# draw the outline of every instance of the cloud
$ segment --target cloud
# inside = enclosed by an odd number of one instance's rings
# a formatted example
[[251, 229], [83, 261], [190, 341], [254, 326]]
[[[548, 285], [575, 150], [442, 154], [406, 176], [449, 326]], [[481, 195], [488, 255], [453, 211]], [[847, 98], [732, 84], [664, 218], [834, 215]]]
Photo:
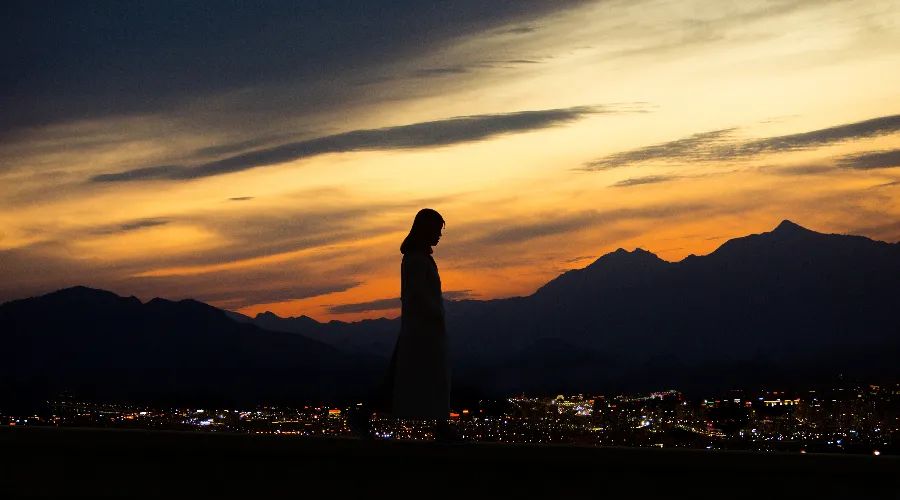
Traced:
[[[327, 109], [339, 106], [352, 92], [341, 83], [346, 76], [363, 75], [390, 64], [407, 61], [447, 46], [454, 40], [510, 26], [523, 26], [549, 13], [562, 10], [582, 2], [529, 0], [505, 1], [459, 0], [450, 8], [434, 8], [430, 3], [408, 0], [385, 2], [351, 0], [321, 4], [305, 2], [227, 3], [211, 8], [202, 2], [182, 5], [175, 14], [169, 5], [150, 3], [137, 10], [119, 2], [104, 3], [102, 8], [87, 9], [71, 4], [56, 5], [53, 16], [46, 16], [45, 5], [27, 1], [4, 13], [0, 27], [17, 49], [3, 53], [0, 86], [4, 112], [0, 116], [0, 130], [5, 131], [55, 123], [127, 115], [176, 112], [189, 102], [211, 96], [288, 84], [294, 96], [303, 96], [303, 107], [319, 103]], [[270, 108], [270, 93], [261, 93], [250, 103], [256, 109]], [[319, 94], [313, 89], [326, 81], [331, 90]]]
[[[315, 188], [297, 191], [288, 197], [289, 208], [275, 209], [248, 204], [239, 210], [220, 211], [219, 207], [183, 213], [163, 213], [156, 217], [92, 226], [31, 227], [36, 236], [53, 235], [36, 239], [41, 242], [62, 246], [54, 253], [65, 255], [72, 253], [72, 245], [97, 235], [109, 237], [122, 233], [168, 224], [197, 229], [216, 236], [216, 246], [202, 251], [189, 251], [170, 254], [141, 253], [116, 261], [103, 262], [104, 270], [113, 271], [120, 276], [218, 274], [227, 268], [226, 272], [244, 272], [245, 264], [256, 266], [255, 259], [268, 258], [293, 260], [298, 251], [310, 258], [329, 260], [351, 251], [344, 245], [398, 229], [391, 222], [379, 222], [401, 213], [412, 213], [422, 207], [445, 203], [455, 199], [454, 195], [406, 200], [363, 203], [353, 199], [349, 192], [335, 188]], [[360, 266], [346, 272], [359, 275]], [[259, 277], [271, 285], [273, 277]], [[321, 269], [311, 269], [313, 273], [321, 273]], [[309, 199], [318, 200], [310, 206]], [[79, 261], [78, 266], [89, 265]]]
[[159, 217], [157, 218], [149, 218], [139, 219], [115, 225], [99, 227], [90, 232], [94, 234], [110, 234], [133, 231], [146, 228], [155, 227], [171, 223], [171, 219]]
[[501, 229], [487, 232], [475, 238], [472, 243], [490, 245], [504, 245], [520, 243], [544, 237], [553, 236], [584, 230], [602, 224], [608, 224], [624, 220], [645, 219], [662, 219], [705, 210], [709, 208], [706, 204], [675, 204], [671, 205], [659, 205], [637, 208], [626, 208], [603, 211], [590, 210], [560, 215], [546, 214], [534, 217], [535, 222], [513, 224], [507, 225]]
[[131, 294], [146, 298], [157, 296], [174, 299], [193, 298], [223, 307], [237, 309], [252, 305], [298, 300], [345, 291], [361, 285], [362, 281], [343, 276], [336, 272], [315, 273], [312, 264], [295, 262], [288, 265], [271, 265], [225, 272], [172, 276], [135, 276], [105, 279], [105, 287], [126, 290]]
[[[462, 75], [472, 73], [478, 70], [485, 69], [508, 69], [523, 65], [541, 64], [541, 60], [537, 58], [528, 59], [522, 58], [515, 59], [493, 60], [485, 60], [468, 62], [464, 64], [444, 66], [429, 67], [416, 70], [409, 74], [405, 78], [427, 78]], [[404, 78], [404, 76], [393, 77], [381, 76], [363, 83], [376, 83]]]
[[586, 163], [584, 170], [601, 171], [654, 160], [670, 161], [674, 159], [703, 159], [714, 145], [722, 142], [737, 129], [732, 128], [699, 133], [677, 140], [617, 153]]
[[590, 259], [596, 257], [593, 255], [586, 255], [584, 256], [579, 256], [572, 258], [566, 259], [562, 262], [567, 263], [576, 263], [583, 260]]
[[445, 146], [482, 140], [501, 135], [540, 129], [566, 124], [593, 113], [616, 112], [615, 108], [607, 108], [595, 106], [577, 106], [577, 107], [455, 117], [447, 119], [376, 129], [358, 130], [311, 139], [258, 150], [194, 166], [170, 165], [143, 167], [116, 173], [103, 174], [92, 177], [92, 182], [112, 182], [160, 179], [192, 179], [224, 174], [277, 164], [329, 153], [375, 150], [398, 150]]
[[185, 170], [185, 168], [177, 165], [162, 165], [158, 166], [143, 167], [115, 174], [102, 174], [92, 177], [90, 181], [97, 182], [111, 182], [129, 180], [163, 178], [174, 177]]
[[900, 167], [900, 149], [876, 151], [847, 155], [842, 157], [838, 160], [838, 164], [842, 167], [852, 169], [863, 170]]
[[638, 185], [661, 183], [675, 180], [705, 178], [714, 177], [732, 174], [741, 171], [737, 169], [723, 170], [712, 172], [687, 175], [668, 175], [664, 174], [647, 176], [641, 177], [629, 178], [616, 182], [608, 187], [626, 187]]
[[[329, 314], [348, 314], [401, 308], [401, 301], [400, 297], [393, 297], [361, 302], [336, 305], [328, 307]], [[461, 290], [444, 291], [442, 294], [445, 300], [459, 300], [473, 297], [473, 295], [469, 289]]]
[[363, 302], [336, 305], [328, 307], [328, 312], [332, 314], [347, 314], [383, 310], [399, 308], [401, 304], [399, 296], [392, 298], [386, 298]]
[[211, 251], [186, 254], [164, 260], [158, 256], [153, 258], [154, 267], [170, 266], [201, 266], [218, 265], [266, 256], [270, 256], [328, 245], [363, 237], [368, 234], [374, 234], [385, 229], [376, 225], [369, 225], [362, 228], [360, 222], [385, 211], [389, 207], [380, 205], [367, 208], [350, 206], [341, 208], [300, 209], [275, 211], [261, 209], [247, 210], [229, 214], [209, 213], [190, 214], [179, 217], [179, 222], [200, 226], [223, 237], [227, 243]]
[[776, 166], [761, 168], [761, 171], [778, 175], [787, 176], [794, 176], [813, 175], [833, 172], [836, 167], [829, 165], [816, 165], [811, 165]]
[[420, 69], [415, 72], [415, 76], [426, 77], [452, 75], [468, 73], [470, 69], [464, 66], [451, 66], [447, 67], [439, 67]]
[[793, 134], [748, 141], [732, 149], [724, 148], [718, 152], [726, 159], [730, 157], [747, 157], [767, 153], [809, 149], [843, 142], [868, 138], [894, 133], [900, 131], [900, 114], [880, 117], [853, 123], [835, 126], [803, 133]]
[[894, 244], [900, 244], [900, 221], [894, 220], [888, 220], [882, 223], [862, 225], [847, 229], [844, 234], [869, 235], [874, 239], [889, 242], [897, 242]]
[[444, 300], [459, 300], [468, 299], [478, 295], [473, 293], [471, 289], [463, 289], [461, 290], [457, 290], [443, 291], [442, 293]]
[[10, 271], [3, 276], [10, 281], [0, 283], [0, 302], [44, 293], [67, 286], [86, 285], [111, 290], [125, 296], [135, 295], [145, 300], [158, 296], [171, 299], [192, 298], [224, 307], [237, 308], [258, 304], [301, 299], [349, 290], [361, 284], [360, 280], [348, 277], [345, 269], [319, 271], [315, 262], [306, 261], [263, 265], [234, 270], [193, 275], [151, 276], [132, 276], [130, 265], [114, 262], [89, 262], [71, 252], [62, 243], [47, 242], [20, 248], [0, 251], [0, 268]]
[[83, 284], [98, 284], [98, 280], [116, 273], [114, 266], [104, 266], [98, 269], [87, 269], [63, 244], [56, 242], [40, 242], [31, 245], [9, 249], [0, 249], [0, 267], [3, 271], [3, 278], [0, 282], [0, 303], [12, 300], [43, 294], [68, 286]]
[[233, 197], [227, 199], [230, 201], [248, 201], [254, 199], [254, 197], [250, 196], [243, 196], [239, 197]]
[[283, 141], [290, 137], [282, 134], [235, 142], [227, 142], [200, 148], [194, 151], [191, 156], [199, 158], [204, 158], [233, 154], [259, 148]]
[[306, 285], [302, 284], [274, 287], [261, 287], [242, 288], [237, 282], [231, 288], [224, 288], [219, 291], [208, 291], [198, 293], [198, 300], [217, 303], [222, 307], [238, 309], [254, 305], [304, 299], [325, 295], [338, 292], [343, 292], [363, 284], [358, 281], [340, 281], [333, 283]]
[[508, 29], [503, 31], [504, 34], [526, 34], [535, 32], [538, 28], [537, 26], [529, 25], [520, 26]]
[[872, 188], [891, 187], [900, 185], [900, 180], [894, 180], [896, 181], [891, 181], [879, 184], [872, 186]]
[[[800, 133], [743, 141], [732, 139], [735, 128], [700, 133], [676, 140], [613, 154], [586, 163], [581, 170], [600, 171], [658, 160], [664, 162], [709, 162], [748, 159], [767, 154], [812, 149], [825, 146], [900, 132], [900, 115], [891, 115]], [[887, 152], [878, 152], [883, 156], [860, 158], [857, 163], [848, 158], [847, 166], [851, 168], [867, 168], [863, 165], [877, 165], [886, 161], [895, 161], [896, 157]]]
[[680, 178], [680, 176], [670, 175], [654, 175], [635, 178], [630, 178], [619, 181], [611, 185], [611, 187], [625, 187], [639, 185], [659, 183], [675, 180]]
[[[179, 255], [177, 265], [213, 265], [325, 246], [363, 239], [395, 230], [389, 223], [379, 222], [382, 218], [398, 213], [413, 213], [421, 207], [451, 202], [456, 197], [452, 195], [433, 198], [362, 203], [352, 197], [352, 193], [338, 189], [310, 189], [297, 192], [294, 197], [298, 201], [290, 203], [301, 206], [278, 210], [248, 204], [243, 210], [223, 214], [215, 212], [182, 215], [180, 221], [200, 226], [222, 236], [230, 243], [213, 251], [194, 255]], [[314, 207], [306, 206], [306, 201], [311, 199], [320, 200]]]
[[130, 231], [143, 228], [158, 226], [166, 224], [170, 222], [168, 219], [160, 218], [150, 218], [146, 219], [142, 219], [126, 223], [119, 226], [120, 231]]

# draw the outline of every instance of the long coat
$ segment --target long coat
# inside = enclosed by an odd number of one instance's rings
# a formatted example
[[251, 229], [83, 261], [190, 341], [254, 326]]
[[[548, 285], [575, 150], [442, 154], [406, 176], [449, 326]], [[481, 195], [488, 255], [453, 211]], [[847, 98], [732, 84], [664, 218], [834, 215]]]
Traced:
[[391, 410], [394, 417], [413, 419], [448, 419], [449, 410], [450, 374], [445, 318], [440, 279], [436, 263], [429, 253], [421, 252], [409, 252], [403, 255], [401, 266], [401, 329], [395, 347], [391, 364], [392, 385]]

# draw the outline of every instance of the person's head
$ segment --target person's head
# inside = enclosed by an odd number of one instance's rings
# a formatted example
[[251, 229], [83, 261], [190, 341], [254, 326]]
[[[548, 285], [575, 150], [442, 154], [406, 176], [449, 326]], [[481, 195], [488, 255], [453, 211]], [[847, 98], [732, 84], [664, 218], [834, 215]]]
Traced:
[[409, 233], [403, 242], [400, 248], [402, 253], [419, 250], [431, 253], [431, 247], [438, 244], [445, 222], [441, 215], [435, 210], [428, 208], [423, 208], [416, 215]]

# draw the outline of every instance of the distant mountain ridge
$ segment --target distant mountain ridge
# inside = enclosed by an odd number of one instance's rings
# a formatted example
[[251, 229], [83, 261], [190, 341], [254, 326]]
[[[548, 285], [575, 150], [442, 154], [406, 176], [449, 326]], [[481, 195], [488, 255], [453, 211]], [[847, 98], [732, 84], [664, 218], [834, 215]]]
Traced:
[[[482, 359], [482, 381], [490, 381], [489, 371], [483, 369], [498, 359], [497, 346], [485, 346], [482, 340], [488, 332], [517, 332], [499, 342], [523, 347], [543, 337], [562, 340], [584, 349], [598, 350], [616, 361], [602, 377], [597, 370], [581, 384], [587, 388], [597, 376], [618, 387], [648, 386], [654, 378], [682, 387], [710, 387], [717, 378], [722, 385], [819, 378], [840, 372], [896, 377], [900, 321], [895, 311], [900, 311], [900, 244], [874, 241], [864, 237], [820, 234], [785, 220], [772, 231], [729, 240], [709, 255], [689, 257], [679, 262], [667, 262], [640, 248], [630, 253], [622, 249], [603, 256], [583, 269], [569, 271], [544, 285], [531, 296], [499, 303], [478, 315], [489, 319], [476, 326], [464, 315], [454, 315], [451, 331], [467, 337], [457, 344], [463, 359]], [[555, 373], [582, 369], [576, 361]], [[505, 390], [517, 390], [516, 384], [500, 386]], [[545, 375], [535, 374], [533, 384]]]
[[[900, 372], [900, 244], [880, 242], [860, 236], [821, 234], [785, 220], [771, 231], [728, 240], [710, 254], [670, 263], [643, 249], [617, 250], [602, 256], [588, 266], [563, 273], [528, 296], [502, 299], [446, 301], [456, 396], [506, 394], [521, 391], [557, 392], [624, 390], [669, 387], [701, 391], [762, 384], [810, 383], [839, 375], [896, 379]], [[0, 305], [0, 340], [13, 347], [0, 373], [5, 387], [55, 387], [51, 381], [69, 371], [49, 369], [44, 351], [75, 353], [108, 369], [124, 369], [109, 359], [131, 359], [158, 378], [172, 371], [184, 373], [191, 357], [226, 373], [236, 391], [251, 400], [284, 399], [285, 394], [340, 397], [369, 392], [382, 375], [399, 329], [399, 319], [320, 323], [309, 317], [281, 318], [267, 311], [253, 318], [192, 301], [170, 302], [158, 298], [142, 305], [139, 300], [98, 291], [86, 302], [78, 298], [80, 289], [71, 289]], [[86, 338], [105, 346], [106, 359], [96, 351], [71, 349]], [[131, 325], [118, 333], [136, 336], [134, 343], [116, 341], [110, 330], [118, 324]], [[137, 386], [164, 392], [176, 386], [157, 387], [134, 374]], [[261, 367], [269, 375], [256, 378], [236, 366]], [[200, 347], [220, 343], [225, 332], [218, 359]], [[157, 352], [155, 366], [135, 354]], [[154, 335], [161, 328], [178, 334]], [[187, 351], [173, 347], [187, 341]], [[103, 386], [99, 371], [95, 383]]]
[[264, 330], [254, 325], [235, 322], [222, 310], [194, 300], [171, 301], [157, 297], [145, 303], [134, 297], [121, 297], [111, 292], [79, 286], [32, 298], [0, 304], [0, 339], [4, 346], [0, 359], [0, 409], [32, 407], [63, 392], [90, 399], [194, 405], [201, 404], [234, 406], [259, 402], [293, 403], [365, 396], [380, 369], [371, 358], [350, 355], [321, 342], [300, 336]]

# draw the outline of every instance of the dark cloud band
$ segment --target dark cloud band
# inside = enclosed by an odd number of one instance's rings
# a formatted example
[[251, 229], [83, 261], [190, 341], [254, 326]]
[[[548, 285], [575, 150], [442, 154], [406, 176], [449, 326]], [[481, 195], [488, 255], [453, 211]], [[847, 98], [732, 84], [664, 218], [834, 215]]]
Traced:
[[[750, 141], [734, 149], [734, 156], [752, 156], [766, 153], [806, 149], [853, 140], [857, 140], [889, 134], [900, 131], [900, 115], [892, 115], [801, 133], [774, 137]], [[727, 153], [729, 149], [724, 149], [722, 153]]]
[[[733, 140], [732, 135], [736, 129], [725, 129], [695, 134], [681, 139], [609, 155], [587, 163], [583, 166], [582, 170], [599, 171], [652, 161], [671, 162], [680, 161], [707, 162], [748, 159], [767, 154], [810, 149], [850, 141], [863, 139], [900, 132], [900, 115], [892, 115], [801, 133], [744, 141]], [[844, 165], [853, 168], [884, 168], [884, 163], [896, 162], [896, 152], [885, 151], [848, 159]]]
[[165, 179], [173, 180], [190, 179], [219, 175], [287, 162], [329, 153], [361, 151], [414, 149], [443, 146], [478, 141], [501, 135], [540, 129], [569, 123], [590, 114], [604, 112], [615, 112], [614, 108], [609, 109], [595, 106], [578, 106], [578, 107], [456, 117], [447, 119], [386, 128], [359, 130], [291, 143], [237, 155], [195, 166], [169, 165], [144, 167], [115, 173], [97, 175], [90, 180], [97, 182], [114, 182]]
[[844, 168], [863, 170], [900, 167], [900, 149], [869, 152], [844, 156], [837, 163]]
[[731, 128], [695, 134], [681, 139], [613, 154], [590, 162], [585, 165], [585, 170], [607, 170], [632, 164], [655, 160], [662, 160], [702, 158], [707, 150], [726, 139], [735, 129]]
[[649, 176], [625, 179], [617, 182], [611, 185], [613, 187], [626, 187], [638, 185], [661, 183], [677, 179], [679, 178], [679, 176], [667, 175], [652, 175], [654, 176]]
[[160, 226], [168, 224], [172, 221], [167, 218], [150, 218], [138, 219], [126, 222], [120, 224], [110, 225], [94, 228], [91, 232], [95, 234], [105, 235], [110, 234], [129, 232], [147, 228]]

